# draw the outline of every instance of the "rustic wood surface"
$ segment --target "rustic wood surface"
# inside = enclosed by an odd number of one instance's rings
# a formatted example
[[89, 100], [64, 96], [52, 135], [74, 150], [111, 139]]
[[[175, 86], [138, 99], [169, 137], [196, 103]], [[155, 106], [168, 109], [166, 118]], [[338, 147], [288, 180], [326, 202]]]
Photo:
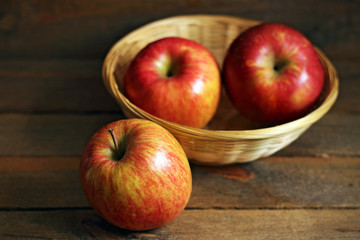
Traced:
[[[171, 2], [163, 0], [101, 1], [62, 0], [48, 1], [26, 0], [2, 0], [0, 4], [0, 233], [0, 239], [360, 239], [360, 47], [360, 0], [285, 1], [181, 0]], [[158, 229], [142, 232], [131, 232], [116, 228], [105, 221], [94, 211], [87, 201], [80, 186], [78, 166], [82, 151], [91, 135], [104, 124], [124, 117], [119, 107], [106, 91], [101, 78], [102, 61], [113, 43], [133, 29], [157, 19], [175, 15], [199, 13], [223, 14], [259, 20], [285, 23], [300, 30], [329, 57], [337, 69], [340, 81], [340, 93], [337, 101], [331, 110], [296, 141], [273, 156], [245, 164], [239, 164], [223, 167], [205, 167], [192, 164], [193, 190], [189, 203], [183, 213], [173, 223]]]

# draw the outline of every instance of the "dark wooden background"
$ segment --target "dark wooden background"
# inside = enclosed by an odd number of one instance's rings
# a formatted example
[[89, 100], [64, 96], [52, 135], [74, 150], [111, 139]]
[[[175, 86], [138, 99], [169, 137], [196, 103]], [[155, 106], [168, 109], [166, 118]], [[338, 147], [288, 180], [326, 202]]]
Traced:
[[[360, 0], [305, 0], [301, 1], [281, 0], [274, 1], [256, 0], [181, 0], [175, 1], [155, 0], [151, 1], [141, 0], [122, 1], [108, 0], [56, 0], [52, 1], [28, 0], [0, 0], [0, 239], [230, 239], [360, 239], [360, 46]], [[78, 164], [81, 153], [91, 135], [104, 124], [124, 117], [119, 107], [106, 91], [101, 78], [102, 63], [110, 47], [121, 37], [144, 24], [166, 17], [184, 14], [223, 14], [258, 20], [284, 23], [301, 31], [326, 54], [336, 67], [340, 80], [340, 93], [336, 103], [328, 114], [313, 126], [294, 143], [271, 157], [246, 164], [239, 164], [228, 167], [211, 168], [192, 165], [194, 182], [192, 196], [186, 209], [174, 222], [160, 229], [144, 232], [129, 232], [113, 227], [96, 214], [88, 204], [81, 190], [78, 174]]]

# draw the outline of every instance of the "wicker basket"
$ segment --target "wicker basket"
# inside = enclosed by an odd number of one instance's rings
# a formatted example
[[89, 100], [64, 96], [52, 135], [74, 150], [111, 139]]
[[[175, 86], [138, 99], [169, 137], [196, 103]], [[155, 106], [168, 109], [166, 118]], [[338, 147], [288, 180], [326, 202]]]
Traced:
[[247, 162], [268, 156], [285, 147], [296, 139], [315, 122], [321, 118], [333, 105], [338, 95], [338, 77], [334, 67], [324, 54], [320, 50], [316, 49], [326, 70], [326, 79], [322, 94], [316, 107], [311, 113], [297, 120], [273, 127], [265, 127], [257, 126], [241, 118], [236, 109], [231, 104], [223, 90], [218, 110], [213, 119], [204, 129], [191, 128], [160, 119], [138, 108], [125, 97], [122, 91], [122, 78], [130, 62], [140, 50], [149, 43], [161, 38], [172, 36], [178, 36], [191, 39], [205, 46], [213, 53], [221, 67], [227, 49], [235, 37], [244, 30], [259, 23], [258, 21], [248, 20], [234, 17], [214, 15], [192, 15], [173, 17], [157, 21], [146, 25], [132, 32], [114, 44], [105, 59], [102, 73], [105, 86], [121, 107], [125, 115], [129, 118], [143, 118], [155, 122], [169, 130], [180, 142], [190, 161], [205, 165], [222, 165], [241, 162]]

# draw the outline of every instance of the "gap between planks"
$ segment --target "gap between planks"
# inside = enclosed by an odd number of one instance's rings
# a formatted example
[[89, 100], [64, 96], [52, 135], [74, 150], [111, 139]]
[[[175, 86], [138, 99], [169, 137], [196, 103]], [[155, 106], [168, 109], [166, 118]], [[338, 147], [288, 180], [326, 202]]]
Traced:
[[[200, 210], [207, 211], [211, 210], [218, 211], [252, 211], [250, 210], [278, 211], [307, 210], [320, 210], [318, 211], [325, 210], [355, 210], [360, 209], [360, 207], [348, 207], [344, 206], [344, 207], [340, 206], [332, 207], [312, 207], [307, 206], [303, 207], [258, 207], [254, 208], [248, 207], [202, 207], [204, 208], [198, 207], [185, 207], [184, 211], [202, 211]], [[63, 211], [80, 211], [95, 210], [91, 207], [60, 207], [48, 208], [50, 207], [43, 208], [39, 207], [35, 208], [20, 208], [18, 207], [14, 208], [8, 207], [10, 208], [0, 208], [0, 212], [40, 212]]]

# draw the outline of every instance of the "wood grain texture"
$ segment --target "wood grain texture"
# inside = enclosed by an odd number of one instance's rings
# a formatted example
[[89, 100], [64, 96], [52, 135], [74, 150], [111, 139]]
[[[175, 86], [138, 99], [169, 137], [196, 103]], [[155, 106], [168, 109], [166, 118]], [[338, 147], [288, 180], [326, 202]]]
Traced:
[[108, 112], [121, 112], [120, 108], [111, 97], [106, 90], [101, 78], [101, 74], [102, 60], [77, 60], [69, 59], [67, 60], [41, 60], [43, 61], [6, 60], [0, 61], [0, 95], [4, 96], [0, 102], [0, 112], [7, 112], [38, 113], [59, 112], [95, 113]]
[[[360, 167], [360, 158], [303, 158], [299, 157], [293, 158], [273, 157], [247, 164], [240, 164], [223, 167], [207, 167], [192, 165], [193, 189], [187, 209], [275, 209], [326, 208], [360, 208], [360, 181], [359, 177]], [[78, 171], [79, 158], [75, 157], [0, 157], [0, 188], [4, 194], [0, 194], [0, 209], [82, 208], [90, 207], [81, 189]]]
[[11, 156], [80, 156], [85, 146], [92, 135], [99, 129], [106, 124], [123, 118], [122, 114], [87, 114], [83, 115], [73, 114], [35, 114], [31, 115], [25, 114], [6, 114], [0, 115], [0, 132], [3, 132], [0, 136], [0, 149], [0, 155]]
[[[360, 191], [360, 182], [359, 175], [360, 165], [357, 159], [329, 158], [331, 159], [315, 158], [305, 158], [299, 157], [293, 158], [271, 157], [248, 164], [232, 166], [232, 169], [226, 169], [222, 172], [221, 167], [215, 169], [219, 174], [205, 167], [193, 167], [194, 177], [194, 193], [189, 203], [189, 207], [207, 208], [208, 207], [231, 208], [290, 208], [355, 207], [359, 207]], [[239, 172], [232, 174], [236, 168]], [[240, 178], [235, 178], [240, 175]]]
[[168, 225], [158, 229], [142, 232], [130, 232], [115, 227], [104, 220], [92, 210], [66, 211], [68, 210], [44, 211], [0, 212], [0, 238], [5, 240], [12, 239], [144, 239], [241, 239], [261, 239], [274, 240], [284, 239], [288, 240], [295, 239], [360, 239], [360, 230], [358, 222], [360, 218], [360, 210], [345, 210], [327, 209], [321, 210], [186, 210], [173, 222]]
[[165, 0], [135, 0], [131, 1], [99, 0], [84, 1], [80, 0], [51, 1], [19, 0], [11, 1], [7, 0], [0, 3], [0, 46], [1, 58], [52, 58], [56, 57], [75, 58], [89, 57], [94, 58], [103, 58], [112, 44], [121, 37], [138, 27], [155, 20], [175, 15], [207, 13], [212, 14], [223, 14], [258, 20], [284, 23], [300, 30], [316, 45], [322, 49], [332, 58], [359, 59], [360, 51], [357, 47], [360, 36], [359, 28], [360, 20], [359, 12], [360, 6], [359, 1], [320, 0], [322, 1], [303, 0], [300, 5], [297, 1], [280, 0], [275, 2], [260, 0], [253, 1], [215, 0], [206, 1], [194, 0], [183, 0], [175, 1], [170, 4]]

